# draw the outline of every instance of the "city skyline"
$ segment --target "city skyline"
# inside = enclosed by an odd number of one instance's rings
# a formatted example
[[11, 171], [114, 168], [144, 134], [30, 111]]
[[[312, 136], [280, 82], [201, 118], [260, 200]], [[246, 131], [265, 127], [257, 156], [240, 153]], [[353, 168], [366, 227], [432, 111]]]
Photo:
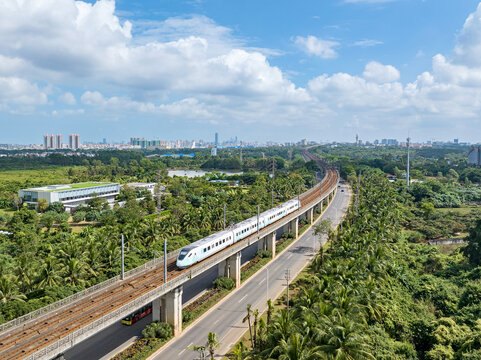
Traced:
[[[1, 143], [37, 143], [37, 134], [47, 127], [53, 134], [78, 132], [83, 139], [107, 138], [121, 140], [158, 133], [164, 139], [210, 139], [212, 133], [234, 134], [250, 141], [290, 141], [294, 138], [318, 141], [350, 141], [357, 133], [362, 138], [387, 138], [395, 134], [400, 138], [431, 139], [449, 141], [455, 136], [477, 143], [479, 134], [471, 130], [477, 127], [481, 118], [481, 61], [481, 7], [478, 1], [466, 0], [459, 4], [451, 1], [377, 0], [334, 0], [321, 3], [309, 0], [301, 6], [285, 1], [272, 4], [250, 1], [227, 3], [213, 0], [164, 3], [148, 1], [136, 6], [127, 2], [55, 0], [40, 3], [8, 1], [0, 13], [0, 20], [5, 26], [0, 28], [0, 114], [2, 121]], [[32, 25], [37, 29], [34, 37], [29, 30]]]

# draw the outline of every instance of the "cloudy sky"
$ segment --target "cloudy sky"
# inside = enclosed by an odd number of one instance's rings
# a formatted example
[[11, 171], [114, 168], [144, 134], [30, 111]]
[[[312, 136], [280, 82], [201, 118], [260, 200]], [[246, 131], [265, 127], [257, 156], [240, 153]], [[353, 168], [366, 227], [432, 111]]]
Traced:
[[79, 133], [83, 141], [127, 140], [131, 137], [170, 139], [213, 139], [214, 132], [219, 132], [221, 140], [235, 136], [247, 140], [293, 141], [298, 139], [352, 141], [357, 133], [364, 140], [390, 137], [404, 139], [409, 131], [414, 140], [450, 140], [455, 137], [472, 142], [481, 142], [481, 3], [471, 0], [175, 0], [138, 1], [0, 0], [0, 143], [41, 143], [43, 133]]

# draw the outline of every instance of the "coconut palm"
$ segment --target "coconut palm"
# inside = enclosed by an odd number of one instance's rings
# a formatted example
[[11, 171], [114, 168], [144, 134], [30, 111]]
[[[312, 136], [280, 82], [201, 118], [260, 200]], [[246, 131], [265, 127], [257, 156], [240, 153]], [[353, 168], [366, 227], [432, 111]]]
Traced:
[[247, 307], [247, 315], [243, 318], [242, 322], [245, 323], [247, 320], [248, 324], [249, 330], [251, 342], [252, 348], [256, 347], [255, 346], [253, 339], [253, 337], [251, 325], [251, 314], [252, 316], [251, 304], [248, 304]]
[[215, 333], [209, 332], [207, 337], [206, 348], [208, 349], [210, 356], [211, 360], [215, 360], [214, 359], [215, 350], [220, 346], [220, 343], [218, 341], [217, 336]]
[[59, 275], [59, 270], [58, 266], [54, 257], [46, 257], [43, 262], [39, 275], [38, 280], [38, 288], [42, 289], [43, 288], [56, 286], [60, 283], [62, 278]]
[[10, 275], [11, 276], [4, 275], [0, 275], [0, 303], [6, 303], [10, 301], [23, 301], [27, 298], [24, 294], [19, 291], [16, 285], [17, 277]]

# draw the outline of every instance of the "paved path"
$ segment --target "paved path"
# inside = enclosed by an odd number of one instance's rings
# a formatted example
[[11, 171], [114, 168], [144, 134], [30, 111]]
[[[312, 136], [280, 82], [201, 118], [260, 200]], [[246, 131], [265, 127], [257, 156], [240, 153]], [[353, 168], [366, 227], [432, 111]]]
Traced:
[[[265, 267], [257, 273], [226, 299], [210, 310], [200, 319], [189, 327], [178, 337], [174, 339], [159, 351], [149, 358], [149, 360], [172, 360], [176, 359], [189, 360], [196, 358], [196, 353], [185, 349], [191, 345], [204, 345], [207, 337], [208, 332], [216, 332], [221, 345], [217, 352], [219, 354], [225, 354], [247, 330], [247, 325], [241, 322], [245, 315], [247, 304], [252, 304], [252, 308], [257, 309], [261, 312], [265, 311], [267, 295], [273, 299], [278, 297], [285, 288], [286, 281], [284, 277], [286, 269], [290, 270], [292, 279], [298, 274], [314, 256], [313, 246], [317, 251], [320, 245], [318, 239], [311, 229], [304, 233], [298, 241], [286, 251], [279, 255]], [[345, 185], [341, 185], [333, 201], [329, 207], [323, 214], [322, 218], [328, 218], [337, 225], [349, 206], [350, 194], [349, 190]]]

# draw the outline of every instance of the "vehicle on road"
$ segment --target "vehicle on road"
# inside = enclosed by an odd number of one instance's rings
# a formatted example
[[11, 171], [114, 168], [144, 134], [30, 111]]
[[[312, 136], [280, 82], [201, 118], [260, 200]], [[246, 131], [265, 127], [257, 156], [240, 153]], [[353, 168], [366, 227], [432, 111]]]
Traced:
[[122, 319], [122, 324], [129, 325], [129, 326], [148, 315], [152, 312], [152, 303], [149, 304], [139, 309], [135, 312]]

